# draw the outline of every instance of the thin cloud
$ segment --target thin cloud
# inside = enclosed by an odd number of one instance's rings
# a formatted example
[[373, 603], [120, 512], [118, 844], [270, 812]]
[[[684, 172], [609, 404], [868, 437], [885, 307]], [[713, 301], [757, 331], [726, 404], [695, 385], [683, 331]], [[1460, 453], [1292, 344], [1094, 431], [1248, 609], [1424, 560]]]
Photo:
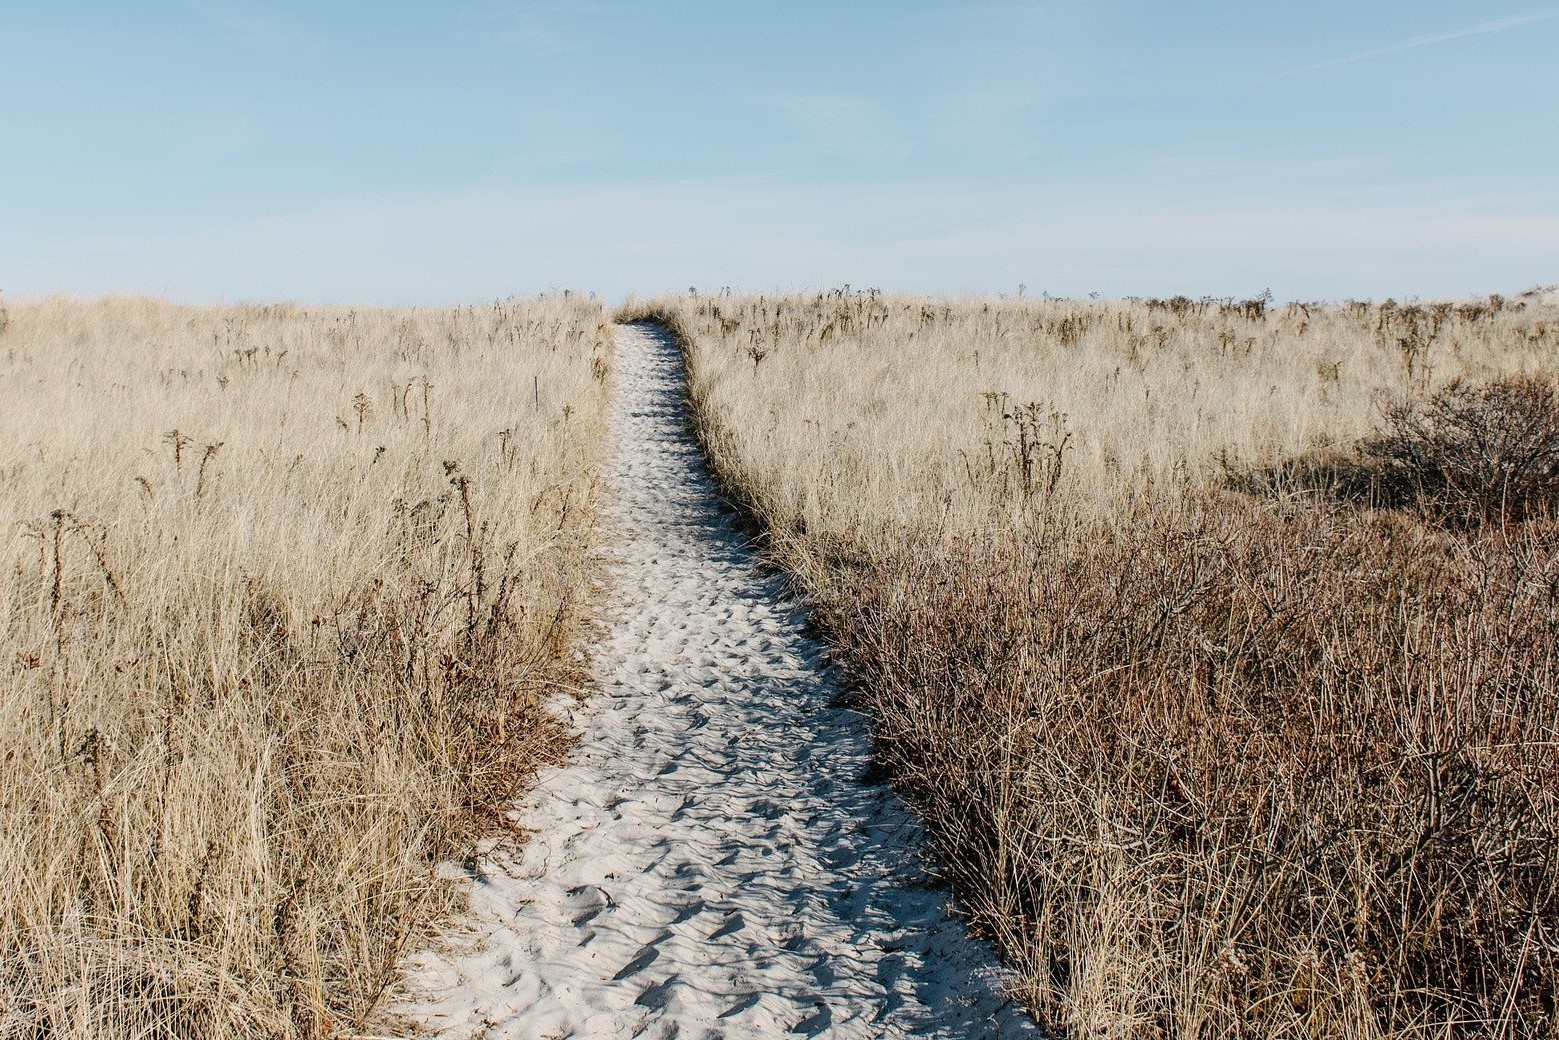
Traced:
[[954, 180], [848, 186], [747, 179], [617, 181], [365, 196], [353, 191], [310, 207], [207, 222], [196, 216], [138, 231], [125, 226], [72, 238], [46, 223], [25, 231], [0, 197], [0, 283], [14, 296], [56, 292], [151, 291], [191, 301], [291, 298], [309, 301], [418, 304], [466, 302], [562, 286], [620, 297], [694, 285], [768, 291], [784, 287], [812, 289], [847, 283], [929, 293], [988, 292], [1024, 283], [1059, 294], [1234, 295], [1269, 283], [1285, 299], [1442, 297], [1519, 291], [1552, 270], [1552, 244], [1559, 235], [1559, 192], [1506, 196], [1471, 183], [1455, 198], [1437, 184], [1406, 193], [1398, 183], [1340, 196], [1323, 186], [1295, 190], [1283, 183], [1238, 191], [1185, 176], [1169, 178], [1152, 192], [1129, 190], [1136, 181], [1065, 186], [1038, 194], [1032, 184]]
[[1471, 36], [1491, 34], [1559, 17], [1559, 8], [1552, 8], [1544, 11], [1492, 20], [1463, 28], [1409, 39], [1390, 45], [1285, 71], [1266, 78], [1270, 81], [1395, 54], [1410, 50]]

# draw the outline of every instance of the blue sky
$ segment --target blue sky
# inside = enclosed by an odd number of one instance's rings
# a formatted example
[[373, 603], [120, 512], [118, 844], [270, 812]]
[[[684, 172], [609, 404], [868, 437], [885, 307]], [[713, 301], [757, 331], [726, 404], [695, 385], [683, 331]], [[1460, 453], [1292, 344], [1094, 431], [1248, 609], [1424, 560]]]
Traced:
[[466, 301], [566, 287], [617, 296], [691, 286], [764, 290], [849, 284], [908, 291], [1240, 295], [1271, 287], [1280, 298], [1407, 297], [1518, 291], [1559, 277], [1559, 6], [1457, 2], [1150, 3], [1143, 0], [971, 2], [488, 0], [357, 2], [0, 3], [0, 290], [10, 295], [129, 290], [197, 301], [272, 298], [404, 303]]

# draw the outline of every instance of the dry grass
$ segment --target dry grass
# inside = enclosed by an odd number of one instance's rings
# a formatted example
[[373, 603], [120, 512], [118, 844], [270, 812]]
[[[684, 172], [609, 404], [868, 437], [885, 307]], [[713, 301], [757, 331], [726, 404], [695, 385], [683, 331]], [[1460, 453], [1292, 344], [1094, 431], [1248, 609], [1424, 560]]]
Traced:
[[1058, 1035], [1144, 1037], [1559, 1035], [1559, 673], [1559, 526], [1546, 509], [1446, 526], [1443, 512], [1379, 494], [1380, 460], [1360, 448], [1387, 436], [1390, 415], [1423, 415], [1416, 403], [1505, 376], [1548, 383], [1559, 374], [1559, 312], [1534, 305], [1268, 307], [1263, 301], [944, 301], [866, 294], [773, 298], [671, 298], [629, 308], [669, 320], [685, 339], [694, 418], [721, 479], [764, 526], [776, 555], [806, 583], [874, 721], [882, 761], [931, 821], [943, 859], [976, 922], [1022, 973], [1023, 995]]
[[358, 1028], [406, 951], [455, 898], [432, 872], [436, 859], [466, 854], [537, 765], [559, 753], [562, 731], [543, 705], [552, 691], [581, 681], [580, 643], [593, 573], [598, 461], [609, 382], [610, 331], [594, 301], [558, 298], [449, 310], [358, 310], [264, 306], [192, 309], [141, 299], [12, 301], [0, 339], [0, 525], [5, 564], [0, 636], [0, 1037], [316, 1037]]

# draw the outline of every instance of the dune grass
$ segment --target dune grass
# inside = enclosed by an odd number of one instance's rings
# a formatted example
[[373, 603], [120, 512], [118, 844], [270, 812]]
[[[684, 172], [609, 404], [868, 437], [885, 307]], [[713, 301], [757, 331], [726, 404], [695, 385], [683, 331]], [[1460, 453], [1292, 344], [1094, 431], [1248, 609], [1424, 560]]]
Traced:
[[670, 297], [624, 308], [672, 324], [688, 355], [692, 416], [719, 477], [809, 593], [874, 725], [881, 763], [929, 819], [941, 859], [977, 929], [995, 940], [1020, 977], [1020, 994], [1055, 1035], [1115, 1037], [1539, 1037], [1559, 1034], [1559, 674], [1559, 530], [1549, 497], [1519, 509], [1443, 497], [1456, 466], [1434, 463], [1434, 416], [1503, 397], [1466, 387], [1548, 387], [1559, 374], [1559, 310], [1520, 300], [1425, 306], [1359, 304], [1271, 306], [1268, 301], [953, 301], [839, 292], [804, 297]]
[[193, 309], [141, 298], [13, 300], [0, 336], [0, 528], [5, 564], [0, 620], [0, 1035], [14, 1038], [349, 1036], [395, 977], [400, 958], [458, 898], [433, 868], [504, 824], [500, 808], [566, 740], [545, 701], [584, 682], [583, 646], [595, 560], [599, 460], [610, 377], [610, 330], [599, 304], [573, 296], [443, 310], [308, 308], [286, 305]]

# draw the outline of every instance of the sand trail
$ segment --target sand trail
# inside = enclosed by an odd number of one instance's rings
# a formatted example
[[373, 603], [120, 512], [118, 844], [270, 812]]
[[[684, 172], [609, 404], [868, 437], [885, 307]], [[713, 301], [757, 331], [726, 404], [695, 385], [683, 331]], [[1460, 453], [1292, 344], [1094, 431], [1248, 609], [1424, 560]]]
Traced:
[[473, 882], [474, 941], [416, 959], [404, 1009], [436, 1035], [451, 1037], [709, 1038], [816, 1037], [1037, 1037], [1030, 1019], [1001, 996], [1000, 975], [989, 950], [967, 939], [941, 892], [929, 890], [913, 851], [922, 845], [918, 822], [886, 787], [860, 784], [870, 756], [863, 718], [832, 705], [838, 696], [818, 643], [804, 633], [804, 613], [777, 577], [762, 573], [718, 495], [683, 421], [681, 359], [670, 337], [654, 326], [619, 328], [611, 479], [619, 546], [608, 632], [595, 657], [600, 693], [575, 717], [582, 734], [574, 763], [546, 775], [518, 819], [536, 834], [512, 859], [496, 858]]

